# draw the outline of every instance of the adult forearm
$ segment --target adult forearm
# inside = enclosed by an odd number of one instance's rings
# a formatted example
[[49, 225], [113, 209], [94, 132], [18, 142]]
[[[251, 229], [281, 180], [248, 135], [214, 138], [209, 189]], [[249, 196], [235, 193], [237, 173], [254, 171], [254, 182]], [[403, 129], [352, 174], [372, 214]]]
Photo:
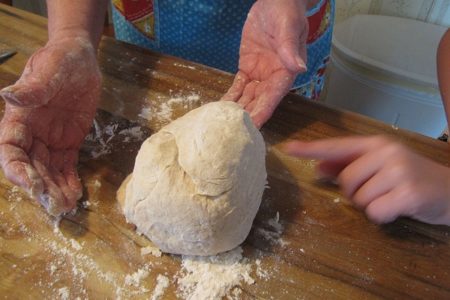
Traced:
[[448, 30], [444, 36], [441, 41], [438, 49], [437, 60], [437, 65], [439, 85], [442, 98], [445, 110], [446, 111], [447, 123], [450, 130], [450, 30]]
[[108, 0], [79, 0], [75, 1], [71, 0], [47, 0], [49, 22], [48, 22], [49, 40], [70, 36], [81, 36], [89, 39], [94, 47], [97, 47], [101, 36], [106, 9]]

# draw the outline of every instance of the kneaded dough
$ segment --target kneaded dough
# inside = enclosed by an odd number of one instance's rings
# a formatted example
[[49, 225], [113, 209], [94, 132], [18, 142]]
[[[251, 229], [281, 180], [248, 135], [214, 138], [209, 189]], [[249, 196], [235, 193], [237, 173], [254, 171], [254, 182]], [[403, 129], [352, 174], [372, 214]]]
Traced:
[[248, 234], [260, 204], [266, 182], [265, 153], [265, 144], [261, 134], [253, 124], [249, 116], [240, 106], [233, 102], [221, 101], [207, 104], [190, 112], [166, 126], [144, 142], [136, 158], [133, 174], [126, 187], [123, 211], [128, 221], [135, 224], [139, 232], [145, 235], [164, 252], [176, 254], [195, 255], [212, 255], [232, 249], [242, 243]]

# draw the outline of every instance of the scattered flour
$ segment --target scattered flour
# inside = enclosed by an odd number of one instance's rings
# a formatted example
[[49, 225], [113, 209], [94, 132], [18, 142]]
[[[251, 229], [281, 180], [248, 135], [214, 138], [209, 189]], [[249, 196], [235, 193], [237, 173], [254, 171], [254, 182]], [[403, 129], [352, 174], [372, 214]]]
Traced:
[[50, 268], [50, 275], [53, 275], [57, 269], [57, 266], [53, 264], [51, 264], [49, 270]]
[[268, 224], [269, 229], [259, 228], [256, 229], [257, 233], [262, 236], [265, 240], [269, 241], [271, 244], [275, 245], [279, 245], [283, 247], [289, 245], [289, 242], [285, 241], [281, 238], [281, 234], [283, 233], [283, 227], [279, 219], [279, 212], [277, 212], [275, 217], [267, 221], [267, 226]]
[[[46, 267], [53, 280], [49, 284], [37, 283], [40, 287], [52, 292], [55, 298], [64, 299], [69, 299], [71, 290], [67, 287], [60, 288], [54, 287], [69, 274], [73, 280], [71, 288], [82, 299], [88, 299], [89, 295], [86, 286], [93, 276], [111, 288], [117, 299], [127, 299], [139, 296], [145, 296], [154, 300], [161, 299], [170, 284], [171, 279], [161, 274], [157, 276], [156, 285], [153, 291], [145, 288], [145, 280], [149, 277], [151, 270], [151, 265], [147, 264], [126, 276], [103, 269], [89, 252], [84, 250], [84, 244], [79, 242], [72, 238], [66, 238], [57, 225], [54, 227], [54, 239], [37, 237], [40, 242], [45, 245], [54, 258]], [[240, 299], [242, 291], [239, 287], [244, 283], [253, 285], [254, 281], [251, 275], [253, 264], [247, 259], [242, 257], [243, 250], [239, 247], [231, 251], [214, 256], [204, 257], [182, 256], [181, 271], [173, 278], [178, 286], [177, 294], [181, 298], [190, 300], [215, 299], [221, 299], [225, 296], [229, 299]], [[257, 277], [266, 280], [269, 276], [268, 272], [263, 270], [261, 260], [257, 259], [255, 263]], [[140, 249], [143, 256], [159, 249], [150, 246]], [[25, 226], [21, 226], [20, 230], [26, 233], [32, 232]]]
[[83, 201], [82, 204], [83, 208], [96, 207], [99, 205], [98, 194], [100, 187], [101, 189], [102, 184], [100, 180], [96, 178], [96, 179], [85, 182], [85, 185], [89, 187], [88, 188], [90, 196], [90, 200]]
[[92, 158], [97, 158], [104, 155], [108, 154], [112, 152], [112, 139], [117, 136], [122, 136], [124, 144], [125, 143], [144, 140], [146, 137], [145, 133], [140, 126], [136, 126], [129, 128], [123, 129], [119, 131], [119, 123], [111, 124], [102, 127], [96, 119], [94, 119], [94, 130], [86, 136], [85, 141], [91, 144], [91, 148], [89, 152]]
[[149, 107], [144, 107], [138, 115], [140, 117], [146, 120], [151, 120], [152, 118], [152, 109]]
[[[125, 276], [105, 269], [97, 263], [95, 257], [88, 250], [84, 249], [84, 243], [71, 238], [66, 238], [59, 228], [59, 219], [53, 229], [54, 236], [50, 239], [33, 235], [33, 239], [37, 239], [39, 243], [47, 245], [47, 251], [55, 258], [45, 267], [52, 279], [50, 283], [37, 282], [35, 286], [43, 288], [51, 293], [52, 297], [62, 299], [69, 299], [71, 291], [76, 293], [82, 299], [88, 299], [89, 295], [86, 287], [93, 276], [111, 288], [117, 299], [128, 299], [139, 295], [156, 300], [162, 298], [172, 279], [160, 274], [156, 280], [156, 285], [153, 291], [145, 288], [145, 280], [149, 277], [151, 270], [151, 265], [147, 264], [139, 268], [134, 272]], [[251, 275], [253, 264], [246, 258], [242, 257], [243, 250], [239, 247], [231, 251], [214, 256], [204, 257], [182, 256], [181, 270], [173, 279], [178, 284], [177, 293], [180, 298], [191, 300], [214, 299], [221, 299], [225, 297], [229, 299], [240, 299], [242, 295], [241, 284], [253, 284], [254, 280]], [[269, 240], [273, 239], [279, 243], [284, 244], [280, 237], [283, 229], [278, 212], [275, 217], [266, 221], [271, 230], [267, 230]], [[269, 272], [263, 269], [261, 259], [256, 259], [254, 263], [256, 268], [255, 275], [263, 280], [270, 278]], [[161, 257], [161, 251], [154, 246], [141, 247], [141, 256], [150, 254], [156, 257]], [[20, 192], [19, 188], [15, 187], [9, 191], [11, 206]], [[71, 288], [57, 286], [69, 275], [72, 279]], [[17, 228], [28, 235], [33, 232], [24, 223]], [[95, 180], [89, 183], [100, 188], [102, 182]], [[22, 223], [20, 215], [14, 211], [18, 221]]]
[[101, 187], [101, 182], [97, 179], [96, 178], [93, 184], [94, 187], [99, 188]]
[[187, 68], [194, 70], [195, 70], [197, 69], [193, 66], [187, 65], [180, 63], [175, 62], [174, 64], [173, 62], [173, 65], [178, 67]]
[[255, 261], [256, 269], [256, 275], [260, 278], [266, 281], [270, 278], [270, 276], [269, 272], [263, 269], [261, 264], [261, 260], [260, 259], [256, 259]]
[[332, 201], [335, 203], [339, 203], [340, 202], [340, 198], [336, 198]]
[[157, 247], [152, 246], [148, 246], [140, 249], [141, 255], [144, 256], [150, 254], [156, 257], [161, 257], [162, 253]]
[[58, 289], [58, 296], [59, 296], [61, 300], [68, 300], [69, 298], [69, 289], [67, 287], [63, 287]]
[[161, 103], [160, 107], [143, 107], [141, 111], [138, 115], [140, 117], [147, 120], [153, 120], [161, 122], [166, 122], [172, 120], [173, 116], [173, 112], [177, 109], [190, 110], [197, 107], [201, 104], [200, 100], [200, 96], [197, 94], [192, 94], [187, 96], [176, 96], [165, 101], [161, 99], [162, 103]]
[[19, 203], [20, 202], [23, 200], [23, 196], [19, 187], [17, 186], [13, 186], [12, 188], [8, 190], [7, 195], [7, 197], [8, 201], [12, 202], [12, 205], [10, 205], [10, 211], [13, 211]]
[[126, 135], [124, 142], [130, 142], [132, 139], [137, 140], [141, 140], [145, 139], [145, 134], [142, 130], [140, 126], [134, 126], [136, 127], [129, 128], [122, 130], [117, 134], [122, 135]]
[[135, 273], [131, 274], [125, 276], [125, 285], [139, 287], [141, 283], [142, 280], [148, 277], [149, 273], [148, 269], [150, 268], [148, 266], [137, 270]]
[[89, 201], [87, 200], [82, 202], [83, 208], [87, 208], [91, 206], [93, 204]]
[[250, 276], [251, 270], [251, 266], [246, 258], [242, 258], [242, 248], [238, 247], [233, 250], [214, 256], [208, 256], [204, 257], [196, 256], [182, 256], [182, 269], [177, 280], [178, 284], [178, 296], [188, 300], [217, 299], [221, 299], [227, 295], [234, 288], [238, 286], [243, 282], [253, 285], [254, 281]]
[[281, 234], [283, 231], [283, 227], [279, 221], [280, 220], [279, 216], [279, 212], [277, 212], [274, 218], [268, 220], [267, 223], [267, 224], [273, 228], [276, 232]]
[[95, 118], [93, 122], [94, 127], [94, 131], [87, 135], [85, 139], [87, 141], [94, 142], [98, 142], [100, 145], [100, 147], [93, 149], [90, 153], [93, 158], [97, 158], [104, 155], [111, 153], [111, 150], [108, 144], [115, 135], [115, 131], [118, 129], [118, 124], [114, 124], [108, 125], [102, 128]]
[[151, 300], [159, 300], [163, 295], [165, 290], [169, 285], [169, 280], [166, 276], [159, 274], [157, 277], [157, 283], [155, 288], [154, 289], [153, 294], [151, 298]]
[[14, 193], [20, 193], [20, 188], [18, 186], [14, 186], [11, 188], [11, 192]]
[[72, 239], [70, 239], [70, 241], [72, 248], [78, 251], [82, 249], [82, 247], [76, 240]]
[[[126, 143], [138, 141], [142, 141], [146, 138], [146, 134], [139, 125], [121, 130], [118, 123], [109, 124], [103, 127], [95, 118], [93, 124], [93, 130], [86, 136], [85, 141], [89, 143], [89, 146], [84, 145], [91, 157], [95, 159], [112, 152], [112, 139], [117, 136], [122, 136], [122, 142]], [[160, 103], [159, 107], [153, 106], [149, 107], [147, 106], [142, 108], [138, 116], [146, 120], [154, 120], [161, 123], [166, 123], [172, 120], [174, 111], [179, 110], [190, 110], [201, 105], [200, 95], [193, 93], [185, 96], [176, 96], [166, 100], [162, 97], [157, 97]]]
[[229, 295], [227, 295], [227, 299], [230, 300], [236, 300], [241, 299], [242, 290], [238, 287], [237, 287], [233, 289]]

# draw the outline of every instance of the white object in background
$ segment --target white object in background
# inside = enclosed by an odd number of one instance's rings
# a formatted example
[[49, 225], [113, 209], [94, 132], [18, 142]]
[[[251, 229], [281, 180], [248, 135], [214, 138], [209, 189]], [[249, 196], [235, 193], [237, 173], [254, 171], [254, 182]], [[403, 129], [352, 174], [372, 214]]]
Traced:
[[356, 15], [335, 26], [331, 59], [331, 74], [329, 80], [327, 97], [325, 101], [333, 106], [358, 112], [396, 126], [418, 132], [429, 136], [436, 137], [441, 133], [446, 124], [445, 114], [438, 87], [436, 71], [436, 53], [439, 42], [447, 28], [415, 20], [395, 17], [375, 15]]

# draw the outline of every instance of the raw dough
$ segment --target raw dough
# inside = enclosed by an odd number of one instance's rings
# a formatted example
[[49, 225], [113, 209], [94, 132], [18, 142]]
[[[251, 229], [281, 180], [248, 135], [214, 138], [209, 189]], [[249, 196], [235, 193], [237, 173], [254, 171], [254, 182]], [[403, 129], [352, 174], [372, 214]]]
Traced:
[[265, 145], [261, 133], [254, 126], [249, 116], [240, 106], [233, 102], [220, 101], [207, 104], [190, 112], [163, 128], [144, 142], [136, 158], [134, 171], [125, 191], [124, 213], [128, 221], [136, 225], [138, 231], [144, 234], [164, 252], [189, 255], [212, 255], [232, 249], [242, 243], [247, 236], [260, 204], [266, 181], [265, 156]]

